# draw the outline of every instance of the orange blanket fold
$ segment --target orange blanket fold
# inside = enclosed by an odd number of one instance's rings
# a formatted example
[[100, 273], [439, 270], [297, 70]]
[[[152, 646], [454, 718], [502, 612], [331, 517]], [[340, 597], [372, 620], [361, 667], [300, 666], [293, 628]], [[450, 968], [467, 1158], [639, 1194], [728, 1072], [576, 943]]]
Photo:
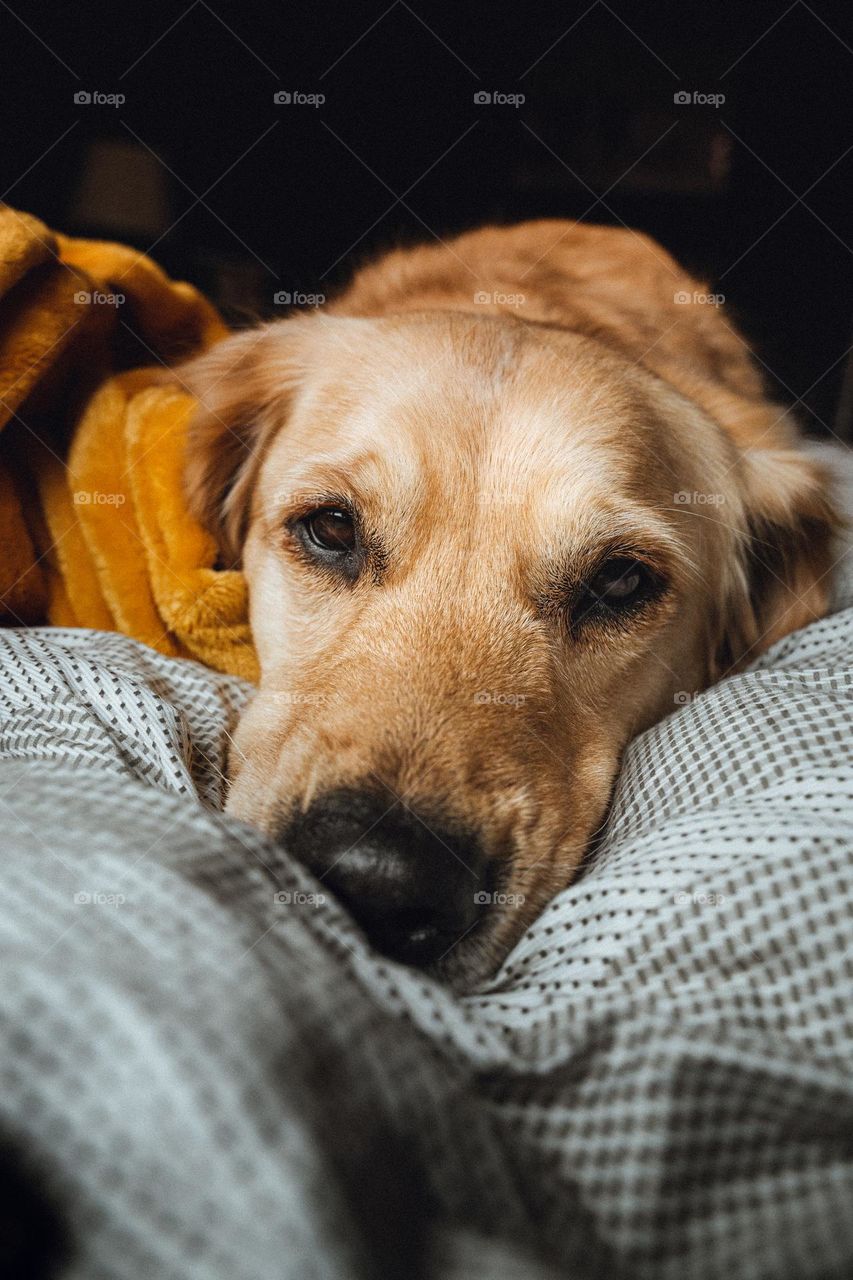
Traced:
[[0, 625], [45, 623], [119, 630], [167, 654], [196, 659], [220, 671], [256, 680], [259, 672], [248, 625], [246, 586], [241, 573], [215, 569], [216, 549], [210, 536], [190, 517], [183, 500], [182, 469], [186, 429], [194, 402], [163, 369], [223, 338], [228, 331], [213, 307], [191, 285], [172, 281], [150, 259], [125, 246], [58, 236], [31, 216], [0, 205]]

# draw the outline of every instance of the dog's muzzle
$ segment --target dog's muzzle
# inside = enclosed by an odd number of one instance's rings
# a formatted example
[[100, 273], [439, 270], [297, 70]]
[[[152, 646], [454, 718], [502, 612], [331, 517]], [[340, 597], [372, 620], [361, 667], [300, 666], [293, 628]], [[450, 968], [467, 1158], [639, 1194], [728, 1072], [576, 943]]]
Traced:
[[283, 835], [283, 843], [346, 905], [374, 946], [388, 956], [415, 966], [438, 964], [476, 926], [489, 899], [489, 867], [475, 836], [417, 814], [391, 795], [353, 789], [336, 791], [319, 797], [308, 809], [294, 818]]

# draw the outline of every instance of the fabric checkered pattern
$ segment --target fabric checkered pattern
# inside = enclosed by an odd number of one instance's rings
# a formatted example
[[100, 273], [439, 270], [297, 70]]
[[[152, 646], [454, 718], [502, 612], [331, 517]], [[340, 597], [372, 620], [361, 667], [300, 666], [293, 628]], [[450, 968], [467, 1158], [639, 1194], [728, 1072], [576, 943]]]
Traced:
[[488, 985], [463, 999], [372, 953], [335, 901], [308, 902], [317, 884], [278, 847], [219, 813], [227, 736], [248, 693], [246, 686], [112, 635], [60, 631], [0, 632], [0, 935], [3, 949], [0, 1154], [11, 1275], [257, 1280], [268, 1277], [619, 1277], [691, 1280], [849, 1277], [853, 1272], [853, 672], [853, 580], [839, 572], [834, 615], [785, 639], [748, 670], [685, 704], [629, 747], [604, 838], [585, 875], [553, 901]]

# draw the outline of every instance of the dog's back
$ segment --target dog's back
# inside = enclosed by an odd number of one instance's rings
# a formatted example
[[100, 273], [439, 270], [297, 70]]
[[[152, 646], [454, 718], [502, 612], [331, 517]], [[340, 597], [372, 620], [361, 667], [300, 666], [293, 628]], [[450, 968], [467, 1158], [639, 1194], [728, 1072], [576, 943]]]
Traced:
[[[748, 346], [720, 312], [720, 298], [704, 283], [693, 278], [654, 240], [637, 231], [556, 220], [540, 220], [507, 227], [489, 227], [462, 234], [455, 239], [392, 251], [362, 268], [329, 311], [347, 315], [378, 316], [412, 311], [455, 310], [479, 314], [510, 314], [526, 323], [558, 326], [595, 338], [656, 373], [715, 415], [740, 420], [745, 410], [766, 408], [761, 379], [750, 358]], [[726, 413], [727, 393], [739, 399]]]

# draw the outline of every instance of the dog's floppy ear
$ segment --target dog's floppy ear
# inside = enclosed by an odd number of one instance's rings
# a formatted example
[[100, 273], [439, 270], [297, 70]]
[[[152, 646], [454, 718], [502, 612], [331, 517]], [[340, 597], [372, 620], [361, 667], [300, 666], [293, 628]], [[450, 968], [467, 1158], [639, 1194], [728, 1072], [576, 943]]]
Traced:
[[254, 483], [265, 449], [275, 429], [285, 421], [300, 374], [298, 355], [300, 322], [280, 321], [233, 335], [178, 370], [180, 381], [199, 401], [188, 429], [184, 487], [190, 512], [216, 538], [224, 568], [239, 564]]
[[724, 639], [718, 657], [717, 676], [745, 665], [787, 634], [824, 615], [828, 607], [833, 538], [841, 523], [831, 500], [829, 476], [821, 465], [784, 441], [768, 446], [743, 447], [740, 456], [740, 478], [746, 533], [742, 543], [739, 571], [724, 623]]

